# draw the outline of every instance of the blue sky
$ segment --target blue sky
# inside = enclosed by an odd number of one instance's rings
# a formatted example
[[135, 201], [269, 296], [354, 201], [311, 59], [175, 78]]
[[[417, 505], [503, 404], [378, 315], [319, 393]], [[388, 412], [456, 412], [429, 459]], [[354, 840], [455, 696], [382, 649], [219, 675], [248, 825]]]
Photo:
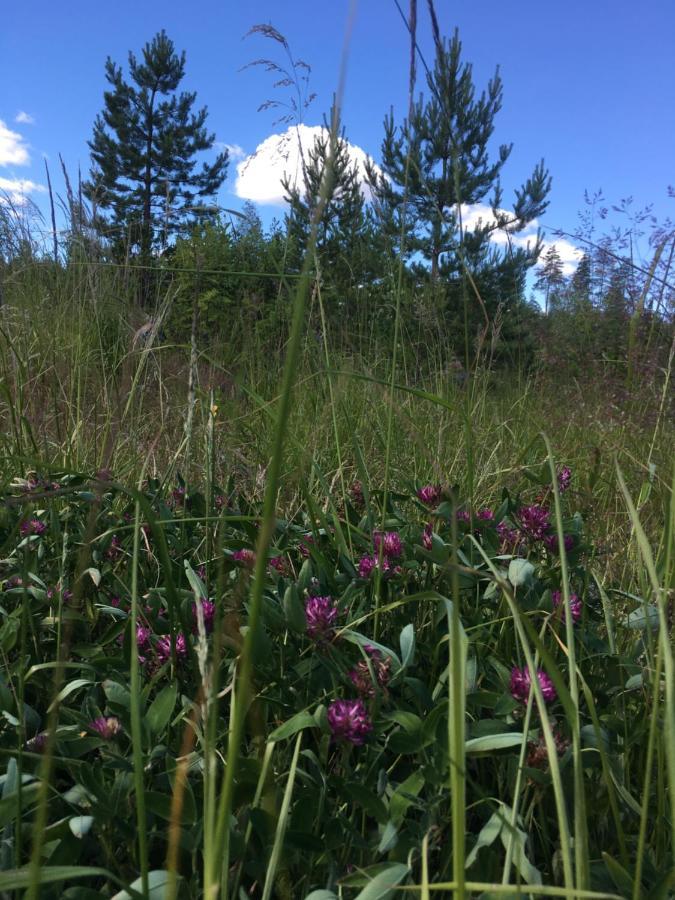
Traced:
[[[675, 4], [670, 0], [590, 0], [561, 3], [437, 0], [437, 10], [442, 32], [449, 34], [458, 26], [466, 60], [473, 63], [476, 83], [482, 88], [499, 62], [504, 83], [504, 103], [496, 125], [495, 141], [515, 144], [504, 172], [505, 202], [542, 156], [554, 177], [549, 210], [540, 224], [572, 230], [586, 190], [602, 189], [611, 203], [630, 195], [638, 207], [652, 202], [658, 218], [673, 217], [666, 187], [674, 182], [675, 138]], [[242, 38], [253, 24], [270, 22], [287, 36], [294, 54], [312, 65], [311, 89], [319, 95], [305, 118], [308, 125], [319, 124], [336, 88], [351, 0], [322, 4], [302, 0], [233, 2], [158, 0], [124, 0], [95, 6], [90, 2], [33, 0], [29, 3], [7, 3], [0, 16], [0, 188], [26, 179], [37, 186], [30, 195], [44, 208], [45, 196], [38, 188], [45, 183], [43, 156], [47, 156], [56, 190], [62, 189], [57, 156], [61, 153], [72, 176], [89, 168], [87, 141], [103, 99], [105, 57], [126, 65], [128, 50], [138, 51], [161, 27], [188, 56], [184, 87], [198, 91], [198, 102], [209, 106], [209, 124], [219, 141], [251, 154], [268, 137], [286, 126], [274, 126], [274, 111], [256, 112], [258, 106], [273, 94], [271, 76], [259, 69], [239, 70], [254, 58], [278, 52], [277, 46], [259, 37]], [[408, 36], [393, 0], [359, 0], [349, 50], [343, 117], [349, 140], [378, 160], [384, 114], [392, 104], [398, 116], [407, 108]], [[419, 43], [430, 64], [433, 54], [426, 3], [419, 0]], [[236, 163], [218, 201], [225, 207], [239, 207], [243, 199], [236, 196]], [[265, 221], [284, 214], [282, 206], [261, 207]]]

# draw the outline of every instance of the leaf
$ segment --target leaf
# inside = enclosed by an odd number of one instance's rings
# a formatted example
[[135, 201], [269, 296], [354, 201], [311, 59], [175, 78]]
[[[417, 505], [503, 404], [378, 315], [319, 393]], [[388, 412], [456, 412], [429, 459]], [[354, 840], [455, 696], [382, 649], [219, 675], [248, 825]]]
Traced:
[[480, 831], [478, 835], [476, 843], [467, 857], [464, 866], [468, 869], [475, 861], [481, 848], [489, 846], [496, 840], [500, 833], [503, 826], [503, 813], [497, 810], [490, 818]]
[[[153, 791], [146, 791], [144, 795], [147, 809], [165, 821], [172, 821], [172, 796]], [[180, 823], [184, 825], [192, 825], [195, 820], [196, 809], [190, 793], [186, 791], [184, 794], [184, 800], [181, 812]], [[184, 802], [187, 798], [188, 802]]]
[[84, 815], [82, 816], [75, 816], [69, 819], [68, 823], [70, 830], [75, 837], [80, 839], [86, 835], [90, 830], [94, 822], [94, 816]]
[[146, 713], [146, 721], [152, 735], [157, 737], [162, 732], [170, 720], [176, 701], [178, 688], [176, 683], [174, 682], [161, 690], [152, 703]]
[[81, 687], [95, 683], [89, 679], [76, 679], [67, 684], [57, 695], [52, 701], [47, 711], [50, 712], [63, 701], [62, 700]]
[[[41, 885], [55, 882], [88, 877], [102, 877], [118, 881], [107, 870], [95, 867], [75, 866], [49, 866], [40, 868], [39, 877]], [[29, 886], [32, 876], [31, 868], [27, 866], [20, 869], [14, 869], [0, 873], [0, 891], [18, 890]], [[131, 899], [131, 895], [123, 893], [125, 898]], [[115, 895], [120, 899], [120, 895]]]
[[196, 599], [207, 600], [207, 593], [206, 588], [203, 582], [195, 572], [187, 560], [184, 560], [184, 566], [188, 580]]
[[392, 821], [388, 821], [382, 833], [379, 845], [378, 844], [377, 852], [381, 854], [387, 853], [396, 846], [398, 839], [398, 830], [396, 825]]
[[[173, 881], [178, 883], [182, 880], [179, 876], [173, 875], [166, 870], [153, 870], [148, 873], [148, 887], [147, 900], [164, 900], [167, 886]], [[132, 895], [125, 890], [122, 890], [114, 895], [110, 900], [132, 900]], [[129, 886], [133, 891], [142, 892], [142, 878], [139, 877]]]
[[534, 566], [528, 560], [517, 558], [510, 561], [508, 572], [508, 578], [512, 585], [516, 587], [526, 584], [531, 578], [535, 570]]
[[283, 598], [282, 605], [287, 624], [295, 632], [301, 634], [306, 631], [306, 617], [304, 607], [297, 588], [296, 584], [291, 584], [286, 590]]
[[104, 681], [102, 686], [107, 699], [110, 705], [121, 707], [127, 710], [130, 708], [131, 699], [129, 691], [122, 685], [117, 682], [108, 679]]
[[384, 900], [392, 895], [394, 888], [399, 885], [410, 871], [408, 865], [401, 863], [397, 863], [390, 866], [385, 870], [376, 875], [370, 882], [357, 896], [354, 900]]
[[323, 889], [313, 891], [305, 897], [305, 900], [338, 900], [337, 895], [331, 891]]
[[465, 745], [467, 754], [501, 750], [515, 746], [521, 746], [523, 739], [523, 733], [508, 732], [499, 734], [485, 735], [467, 740]]
[[396, 788], [390, 800], [389, 807], [389, 813], [392, 821], [398, 825], [403, 821], [407, 810], [422, 789], [425, 780], [423, 774], [419, 771], [415, 771]]
[[619, 863], [609, 854], [603, 851], [602, 856], [606, 867], [612, 879], [618, 890], [626, 896], [633, 896], [633, 879], [623, 866]]
[[269, 734], [268, 740], [273, 742], [284, 740], [302, 730], [311, 727], [318, 727], [313, 714], [306, 711], [301, 711]]
[[[7, 796], [3, 796], [0, 800], [0, 827], [12, 822], [16, 817], [18, 812], [18, 792], [13, 792]], [[22, 786], [21, 799], [23, 810], [35, 800], [40, 787], [39, 782], [34, 783]]]
[[413, 624], [407, 624], [401, 632], [399, 640], [401, 652], [401, 663], [403, 669], [412, 664], [415, 650], [415, 637]]
[[94, 583], [95, 587], [99, 587], [101, 580], [101, 573], [98, 569], [94, 567], [90, 567], [82, 572], [82, 576], [89, 575]]
[[645, 630], [649, 628], [654, 630], [658, 629], [659, 623], [659, 615], [657, 607], [653, 604], [647, 604], [634, 610], [628, 615], [627, 620], [628, 627], [635, 630]]

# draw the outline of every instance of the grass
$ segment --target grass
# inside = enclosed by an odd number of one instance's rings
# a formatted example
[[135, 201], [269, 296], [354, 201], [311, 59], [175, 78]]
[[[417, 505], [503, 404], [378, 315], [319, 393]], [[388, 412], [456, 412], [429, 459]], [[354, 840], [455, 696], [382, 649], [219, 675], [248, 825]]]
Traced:
[[[0, 893], [47, 897], [189, 897], [370, 898], [411, 894], [663, 898], [672, 895], [675, 812], [675, 696], [672, 653], [674, 526], [670, 360], [652, 380], [632, 389], [599, 363], [582, 379], [544, 370], [498, 372], [480, 367], [464, 386], [449, 373], [443, 340], [420, 350], [395, 329], [393, 358], [385, 342], [365, 333], [349, 355], [334, 344], [320, 293], [321, 341], [315, 344], [303, 331], [310, 277], [300, 279], [285, 355], [270, 354], [253, 337], [245, 348], [162, 343], [129, 349], [130, 313], [94, 266], [80, 284], [61, 283], [57, 307], [34, 270], [24, 272], [0, 321], [2, 464], [0, 647], [3, 661]], [[335, 700], [359, 701], [368, 727], [365, 743], [336, 739]], [[308, 626], [307, 599], [330, 597], [335, 617], [318, 635]], [[521, 510], [532, 503], [547, 507], [547, 543], [528, 534]], [[525, 698], [513, 695], [512, 666], [528, 672], [533, 691]], [[561, 494], [556, 474], [563, 462], [574, 470], [572, 487]], [[424, 484], [440, 486], [435, 502], [425, 507], [415, 492]], [[400, 551], [386, 552], [376, 531], [398, 534]], [[116, 723], [110, 737], [92, 727], [98, 719]], [[557, 698], [546, 697], [539, 670], [551, 680]], [[582, 598], [581, 621], [573, 616], [572, 595]], [[516, 549], [496, 526], [519, 533]]]

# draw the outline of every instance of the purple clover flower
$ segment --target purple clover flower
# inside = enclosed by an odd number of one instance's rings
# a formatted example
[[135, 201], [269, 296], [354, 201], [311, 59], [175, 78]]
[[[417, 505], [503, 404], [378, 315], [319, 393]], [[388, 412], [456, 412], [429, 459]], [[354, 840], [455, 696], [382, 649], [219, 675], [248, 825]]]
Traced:
[[424, 486], [417, 491], [417, 495], [422, 503], [429, 507], [434, 507], [437, 505], [440, 498], [441, 490], [439, 485], [433, 485], [429, 484]]
[[[157, 653], [160, 660], [163, 664], [171, 658], [171, 635], [166, 635], [158, 639], [157, 646]], [[185, 658], [187, 654], [187, 648], [185, 636], [179, 632], [176, 636], [175, 645], [177, 658]]]
[[557, 474], [558, 488], [560, 493], [564, 492], [570, 487], [572, 476], [572, 472], [571, 468], [567, 466], [563, 466]]
[[379, 553], [381, 546], [384, 557], [391, 558], [397, 558], [401, 556], [403, 551], [403, 547], [400, 536], [397, 532], [373, 532], [373, 540], [376, 551]]
[[254, 551], [247, 549], [241, 549], [233, 552], [232, 557], [236, 562], [240, 562], [245, 567], [251, 569], [255, 566], [256, 559]]
[[367, 710], [361, 700], [335, 700], [330, 704], [327, 714], [328, 722], [334, 741], [343, 741], [359, 746], [363, 744], [373, 727]]
[[541, 540], [550, 532], [550, 514], [548, 509], [537, 504], [521, 507], [518, 514], [520, 520], [522, 533], [533, 541]]
[[120, 539], [117, 535], [113, 535], [109, 546], [105, 553], [106, 558], [111, 561], [118, 559], [122, 552]]
[[338, 609], [336, 604], [330, 596], [312, 596], [307, 599], [305, 609], [308, 636], [319, 643], [323, 643], [332, 639], [334, 635], [334, 628], [338, 615]]
[[456, 518], [459, 523], [466, 524], [470, 524], [471, 518], [469, 511], [465, 510], [458, 510], [456, 513]]
[[[517, 700], [526, 702], [529, 696], [531, 685], [530, 670], [526, 667], [520, 669], [515, 666], [512, 670], [510, 682], [510, 689], [513, 697]], [[541, 669], [537, 671], [537, 677], [545, 702], [551, 702], [555, 700], [557, 695], [554, 685], [549, 676]]]
[[357, 509], [363, 509], [365, 505], [365, 501], [362, 483], [358, 480], [353, 482], [352, 486], [350, 487], [349, 492], [352, 504]]
[[[579, 622], [581, 618], [583, 610], [583, 605], [582, 601], [576, 593], [570, 593], [570, 610], [574, 624]], [[551, 593], [554, 610], [559, 610], [564, 618], [564, 599], [561, 590], [555, 590]]]
[[391, 676], [391, 659], [382, 655], [380, 651], [370, 645], [365, 645], [364, 650], [370, 658], [370, 662], [376, 683], [373, 682], [368, 662], [362, 658], [349, 673], [350, 680], [359, 694], [365, 697], [374, 697], [376, 690], [376, 684], [381, 688], [386, 688]]
[[206, 599], [201, 599], [200, 601], [195, 601], [192, 606], [195, 623], [194, 629], [196, 634], [197, 629], [198, 613], [198, 602], [202, 610], [204, 624], [204, 628], [207, 634], [211, 633], [213, 629], [216, 609], [215, 604], [213, 601]]
[[270, 558], [269, 563], [270, 568], [278, 572], [279, 574], [284, 575], [288, 573], [288, 565], [286, 560], [284, 556], [281, 555]]
[[[369, 555], [361, 558], [358, 565], [358, 573], [360, 578], [365, 579], [370, 578], [373, 572], [378, 568], [379, 562], [378, 556], [374, 555]], [[400, 574], [402, 570], [399, 565], [393, 565], [390, 559], [385, 556], [382, 559], [382, 565], [381, 570], [383, 575], [386, 577]]]
[[[558, 555], [560, 546], [557, 533], [551, 533], [544, 537], [544, 543], [547, 549], [552, 553]], [[563, 541], [565, 552], [568, 553], [574, 548], [574, 539], [572, 535], [563, 535]]]
[[422, 535], [422, 545], [427, 551], [431, 551], [433, 548], [433, 527], [432, 523], [427, 523], [424, 528]]
[[478, 510], [477, 514], [477, 518], [482, 521], [488, 522], [494, 520], [494, 512], [489, 508], [485, 507]]
[[121, 732], [122, 728], [121, 724], [116, 717], [106, 717], [102, 716], [95, 719], [89, 723], [89, 728], [98, 733], [100, 737], [107, 741], [112, 740], [115, 736]]
[[22, 536], [41, 535], [46, 531], [47, 525], [43, 522], [36, 518], [32, 518], [34, 519], [26, 520], [20, 524], [20, 532]]

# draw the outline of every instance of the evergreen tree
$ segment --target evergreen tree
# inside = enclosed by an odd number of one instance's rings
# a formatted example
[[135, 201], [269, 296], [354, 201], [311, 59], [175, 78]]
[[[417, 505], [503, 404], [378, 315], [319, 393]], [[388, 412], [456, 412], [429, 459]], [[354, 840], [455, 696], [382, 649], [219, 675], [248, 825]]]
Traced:
[[[371, 165], [369, 179], [382, 225], [395, 238], [400, 231], [404, 206], [407, 197], [406, 234], [408, 257], [422, 254], [434, 284], [442, 277], [455, 281], [463, 270], [461, 255], [475, 280], [482, 270], [489, 284], [508, 291], [509, 299], [523, 292], [525, 270], [536, 262], [540, 249], [539, 239], [529, 248], [511, 246], [510, 235], [522, 230], [546, 209], [551, 178], [541, 161], [521, 189], [516, 190], [513, 216], [500, 209], [502, 194], [498, 177], [511, 152], [511, 145], [501, 145], [493, 162], [487, 149], [494, 131], [494, 120], [502, 105], [502, 84], [498, 68], [485, 91], [477, 98], [470, 65], [461, 61], [461, 43], [456, 31], [451, 41], [438, 42], [434, 68], [427, 75], [428, 98], [421, 96], [402, 125], [397, 128], [392, 111], [385, 119], [380, 173]], [[484, 201], [490, 191], [493, 217], [479, 222], [464, 234], [461, 212], [466, 206]], [[489, 239], [498, 228], [507, 233], [506, 250], [497, 252]], [[507, 298], [496, 297], [495, 305]]]
[[584, 253], [575, 270], [570, 280], [567, 292], [567, 302], [572, 312], [574, 312], [592, 308], [591, 291], [591, 260], [588, 254]]
[[291, 242], [298, 265], [307, 247], [311, 225], [321, 203], [323, 204], [317, 225], [317, 257], [322, 271], [330, 274], [331, 285], [344, 290], [365, 276], [359, 261], [363, 257], [362, 246], [369, 227], [357, 164], [351, 159], [344, 129], [337, 133], [326, 125], [316, 137], [313, 146], [303, 154], [302, 174], [296, 183], [287, 178], [282, 182], [289, 205], [287, 225]]
[[110, 89], [104, 93], [104, 108], [95, 121], [93, 136], [89, 144], [92, 161], [91, 180], [85, 185], [85, 194], [95, 207], [97, 228], [109, 238], [117, 255], [137, 250], [144, 264], [149, 264], [154, 250], [165, 248], [171, 237], [184, 230], [189, 223], [213, 219], [215, 210], [207, 205], [227, 176], [228, 152], [220, 152], [213, 163], [205, 163], [197, 170], [196, 154], [213, 148], [215, 136], [206, 130], [207, 108], [193, 112], [196, 92], [176, 92], [185, 72], [185, 53], [177, 54], [172, 42], [162, 30], [142, 50], [142, 62], [129, 52], [129, 81], [125, 80], [122, 69], [108, 57], [105, 69]]
[[563, 270], [563, 264], [555, 244], [552, 244], [543, 256], [542, 264], [539, 269], [535, 283], [535, 289], [544, 292], [545, 308], [546, 315], [550, 311], [560, 308], [566, 282]]

